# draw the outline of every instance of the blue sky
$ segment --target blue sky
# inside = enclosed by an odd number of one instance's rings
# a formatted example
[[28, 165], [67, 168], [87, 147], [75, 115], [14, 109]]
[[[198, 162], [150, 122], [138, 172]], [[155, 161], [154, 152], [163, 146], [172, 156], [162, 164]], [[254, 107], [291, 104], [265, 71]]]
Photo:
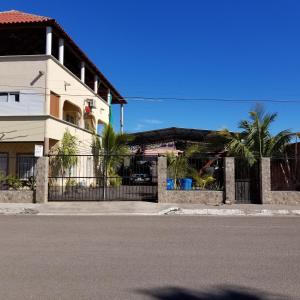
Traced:
[[[151, 0], [69, 1], [2, 0], [0, 6], [1, 10], [17, 9], [55, 18], [73, 38], [124, 96], [244, 99], [272, 99], [299, 100], [299, 104], [287, 103], [270, 103], [266, 106], [267, 110], [279, 113], [279, 118], [273, 128], [274, 131], [290, 128], [295, 131], [300, 131], [299, 117], [300, 109], [300, 1], [286, 0], [279, 1], [273, 0], [225, 0]], [[184, 101], [175, 101], [170, 100], [157, 102], [149, 101], [130, 101], [125, 110], [125, 127], [126, 131], [147, 130], [172, 126], [211, 129], [228, 128], [235, 131], [238, 120], [246, 116], [252, 105], [248, 103], [236, 103]], [[117, 105], [114, 109], [114, 120], [118, 128], [119, 112]]]

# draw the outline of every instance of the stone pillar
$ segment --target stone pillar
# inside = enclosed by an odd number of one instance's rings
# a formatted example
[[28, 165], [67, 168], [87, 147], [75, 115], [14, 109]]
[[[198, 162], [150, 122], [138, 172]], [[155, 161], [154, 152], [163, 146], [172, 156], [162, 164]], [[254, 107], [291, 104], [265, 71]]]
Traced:
[[64, 39], [60, 38], [59, 41], [59, 62], [62, 64], [64, 64]]
[[35, 202], [38, 203], [44, 203], [48, 202], [48, 179], [49, 161], [49, 157], [40, 157], [37, 159], [36, 172], [36, 189]]
[[231, 204], [235, 203], [235, 161], [234, 157], [225, 157], [225, 203], [227, 204]]
[[81, 62], [81, 80], [84, 84], [85, 82], [85, 62]]
[[51, 55], [52, 53], [52, 27], [48, 26], [46, 28], [46, 55]]
[[165, 198], [166, 190], [167, 171], [167, 161], [166, 157], [160, 156], [158, 158], [157, 168], [158, 182], [158, 202], [160, 203], [166, 201], [166, 196]]
[[270, 204], [272, 203], [271, 186], [271, 162], [270, 158], [261, 158], [260, 165], [260, 178], [261, 182], [260, 186], [261, 190], [261, 200], [262, 204]]

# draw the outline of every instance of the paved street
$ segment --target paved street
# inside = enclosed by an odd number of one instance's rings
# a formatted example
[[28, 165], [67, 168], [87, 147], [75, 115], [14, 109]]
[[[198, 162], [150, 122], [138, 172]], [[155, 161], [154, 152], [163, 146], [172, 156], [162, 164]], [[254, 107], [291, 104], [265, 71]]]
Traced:
[[175, 299], [204, 300], [212, 299], [223, 300], [234, 299], [249, 300], [300, 299], [300, 219], [295, 217], [217, 217], [175, 216], [0, 216], [0, 299], [146, 299], [171, 300]]

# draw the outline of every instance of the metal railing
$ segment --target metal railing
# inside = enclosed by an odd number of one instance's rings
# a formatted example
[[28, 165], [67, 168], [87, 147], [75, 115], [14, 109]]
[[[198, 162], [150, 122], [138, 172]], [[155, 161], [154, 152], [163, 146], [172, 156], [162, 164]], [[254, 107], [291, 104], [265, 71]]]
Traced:
[[34, 190], [35, 188], [36, 166], [37, 158], [32, 156], [26, 155], [9, 156], [9, 155], [4, 153], [0, 153], [0, 190]]
[[149, 156], [123, 155], [85, 155], [67, 156], [51, 155], [49, 158], [49, 187], [48, 191], [50, 201], [86, 201], [121, 200], [145, 200], [154, 201], [157, 197], [157, 157]]

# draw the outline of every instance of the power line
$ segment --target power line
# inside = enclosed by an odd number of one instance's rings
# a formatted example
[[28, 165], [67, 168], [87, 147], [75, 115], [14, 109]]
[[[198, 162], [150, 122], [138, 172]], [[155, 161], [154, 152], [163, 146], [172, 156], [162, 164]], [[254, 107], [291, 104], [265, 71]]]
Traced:
[[[122, 98], [115, 98], [118, 100], [137, 101], [153, 102], [176, 101], [192, 101], [207, 102], [242, 103], [255, 103], [259, 102], [268, 103], [289, 103], [300, 104], [300, 99], [296, 99], [292, 100], [288, 99], [245, 99], [240, 98], [236, 99], [228, 98], [220, 98], [190, 97], [180, 97], [176, 96], [174, 97], [170, 96], [166, 97], [162, 96], [162, 97], [137, 96], [136, 96], [125, 96]], [[59, 96], [82, 97], [98, 97], [92, 94], [60, 93]], [[46, 89], [43, 87], [37, 87], [17, 85], [11, 86], [13, 85], [1, 85], [0, 83], [0, 87], [20, 88], [33, 89]], [[26, 95], [33, 95], [50, 96], [50, 93], [42, 92], [35, 92], [25, 91], [27, 92], [17, 91], [21, 94]], [[105, 99], [101, 98], [102, 100], [107, 101]], [[73, 90], [79, 90], [78, 88]]]

